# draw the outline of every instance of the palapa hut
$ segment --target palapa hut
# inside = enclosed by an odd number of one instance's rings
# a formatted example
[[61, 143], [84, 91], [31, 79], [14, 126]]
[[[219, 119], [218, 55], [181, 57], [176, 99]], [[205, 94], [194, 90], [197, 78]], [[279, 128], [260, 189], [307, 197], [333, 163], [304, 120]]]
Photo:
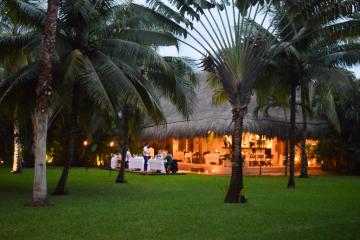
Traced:
[[[145, 122], [142, 129], [141, 138], [145, 141], [149, 141], [151, 146], [155, 148], [155, 152], [161, 149], [165, 149], [173, 154], [173, 158], [179, 161], [180, 168], [189, 170], [210, 171], [209, 173], [219, 171], [226, 173], [230, 171], [231, 161], [231, 139], [232, 117], [231, 108], [229, 104], [217, 105], [213, 104], [212, 98], [213, 94], [207, 83], [205, 74], [199, 74], [199, 84], [196, 89], [197, 100], [195, 101], [194, 112], [187, 121], [177, 111], [175, 107], [168, 101], [160, 101], [166, 118], [166, 124], [160, 125], [156, 125], [150, 122]], [[247, 114], [244, 120], [244, 131], [242, 144], [242, 152], [244, 156], [245, 168], [249, 168], [262, 166], [267, 167], [282, 167], [284, 163], [286, 127], [288, 126], [288, 122], [286, 122], [283, 110], [275, 108], [270, 111], [270, 116], [267, 117], [260, 113], [257, 119], [253, 115], [253, 111], [256, 105], [256, 99], [253, 95]], [[309, 149], [309, 166], [316, 166], [316, 156], [312, 150], [317, 143], [314, 139], [328, 126], [325, 121], [315, 120], [310, 120], [308, 124], [308, 133], [309, 139], [307, 142]], [[301, 111], [297, 112], [297, 125], [299, 134], [300, 132], [302, 121]], [[300, 157], [300, 150], [297, 146], [296, 153], [295, 163], [299, 165]]]

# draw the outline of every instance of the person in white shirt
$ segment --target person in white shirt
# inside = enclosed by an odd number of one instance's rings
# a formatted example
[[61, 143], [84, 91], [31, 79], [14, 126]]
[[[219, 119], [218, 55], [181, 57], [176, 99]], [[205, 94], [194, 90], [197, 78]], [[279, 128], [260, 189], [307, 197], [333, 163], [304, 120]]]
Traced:
[[131, 153], [129, 147], [126, 153], [126, 161], [125, 168], [128, 168], [130, 159], [131, 159]]
[[150, 158], [149, 143], [146, 143], [143, 149], [144, 163], [144, 171], [147, 171], [147, 163]]

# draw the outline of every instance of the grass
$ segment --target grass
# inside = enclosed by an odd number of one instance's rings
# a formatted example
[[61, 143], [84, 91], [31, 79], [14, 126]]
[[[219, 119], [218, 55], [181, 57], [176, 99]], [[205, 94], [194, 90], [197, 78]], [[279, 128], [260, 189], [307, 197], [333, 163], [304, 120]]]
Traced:
[[[224, 204], [223, 199], [229, 178], [221, 176], [186, 175], [182, 176], [143, 176], [127, 173], [128, 184], [114, 184], [115, 173], [110, 176], [108, 171], [91, 169], [87, 172], [83, 169], [72, 169], [69, 181], [70, 194], [66, 196], [50, 196], [49, 199], [53, 206], [44, 208], [31, 208], [23, 206], [30, 200], [33, 174], [32, 169], [26, 169], [22, 175], [10, 175], [8, 169], [0, 168], [0, 239], [126, 239], [318, 239], [360, 239], [360, 178], [347, 176], [313, 176], [308, 179], [296, 179], [296, 190], [286, 190], [287, 181], [285, 177], [249, 177], [245, 179], [248, 203], [244, 205]], [[60, 174], [60, 168], [49, 168], [48, 173], [49, 191], [53, 189]]]

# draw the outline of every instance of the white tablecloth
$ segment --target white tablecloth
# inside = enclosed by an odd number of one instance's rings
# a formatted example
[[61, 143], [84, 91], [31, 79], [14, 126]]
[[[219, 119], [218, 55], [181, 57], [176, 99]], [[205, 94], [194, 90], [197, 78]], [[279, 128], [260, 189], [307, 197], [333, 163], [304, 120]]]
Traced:
[[111, 158], [111, 162], [110, 166], [112, 169], [116, 169], [116, 168], [120, 167], [121, 156], [121, 154], [119, 158], [119, 156], [114, 156]]
[[219, 164], [219, 154], [217, 153], [210, 153], [205, 155], [204, 156], [204, 157], [206, 164], [215, 163], [215, 164]]
[[129, 168], [130, 170], [139, 169], [142, 171], [144, 171], [144, 158], [142, 157], [133, 157], [135, 158], [130, 158], [129, 163]]
[[165, 173], [164, 161], [162, 160], [161, 160], [152, 159], [148, 160], [148, 171], [162, 171], [160, 172]]

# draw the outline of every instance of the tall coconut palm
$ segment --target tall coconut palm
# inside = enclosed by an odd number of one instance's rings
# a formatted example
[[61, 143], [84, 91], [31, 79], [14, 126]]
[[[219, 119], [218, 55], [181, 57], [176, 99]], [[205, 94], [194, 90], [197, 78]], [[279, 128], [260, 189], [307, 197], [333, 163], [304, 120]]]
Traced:
[[[196, 80], [193, 67], [193, 63], [190, 59], [174, 57], [164, 57], [165, 61], [169, 64], [175, 73], [177, 83], [174, 90], [173, 88], [165, 87], [169, 77], [154, 69], [149, 69], [147, 75], [149, 79], [156, 79], [159, 85], [160, 91], [163, 91], [162, 95], [168, 96], [168, 94], [180, 95], [185, 94], [188, 98], [177, 97], [173, 100], [177, 105], [179, 110], [182, 114], [184, 118], [188, 118], [191, 113], [191, 108], [190, 111], [184, 111], [179, 108], [193, 103], [195, 99], [193, 88], [196, 84]], [[119, 173], [116, 179], [116, 183], [125, 183], [125, 163], [130, 137], [134, 138], [137, 131], [137, 115], [136, 110], [138, 108], [128, 101], [122, 112], [122, 134], [123, 144], [121, 149], [122, 158], [122, 162]]]
[[[303, 42], [307, 42], [310, 37], [314, 42], [322, 38], [323, 38], [321, 45], [333, 48], [337, 45], [339, 45], [343, 47], [347, 45], [346, 49], [337, 52], [333, 52], [330, 56], [323, 56], [321, 64], [318, 62], [314, 63], [321, 66], [334, 67], [335, 72], [340, 73], [336, 71], [339, 67], [350, 66], [356, 61], [356, 47], [351, 46], [351, 43], [347, 43], [350, 37], [353, 39], [359, 36], [360, 33], [358, 29], [360, 22], [353, 14], [355, 12], [360, 8], [360, 3], [357, 1], [348, 1], [347, 3], [343, 2], [334, 3], [322, 9], [320, 14], [311, 17], [308, 26], [312, 33], [307, 36], [303, 39]], [[304, 75], [304, 79], [300, 82], [301, 96], [301, 105], [303, 120], [303, 127], [301, 137], [302, 153], [300, 173], [300, 177], [306, 178], [308, 175], [307, 168], [306, 147], [307, 125], [308, 112], [311, 113], [310, 106], [310, 96], [309, 85], [311, 82], [309, 76]], [[340, 75], [335, 73], [324, 76], [327, 82], [329, 82], [329, 75], [335, 75], [336, 77], [345, 81], [352, 77], [344, 71], [341, 77]], [[334, 118], [330, 116], [330, 110], [324, 111], [329, 118], [331, 123], [338, 127], [338, 124]], [[344, 53], [346, 57], [342, 60], [339, 59], [335, 61], [330, 60], [330, 58], [334, 59], [334, 56], [342, 56]], [[325, 99], [326, 97], [325, 91], [320, 94]], [[320, 28], [320, 34], [316, 31]], [[319, 71], [321, 75], [325, 71]], [[324, 19], [319, 18], [322, 14]], [[344, 17], [346, 21], [341, 21]], [[307, 49], [311, 51], [316, 49]], [[312, 80], [318, 79], [314, 77]], [[327, 1], [323, 1], [324, 4]]]
[[[18, 111], [19, 113], [19, 105], [15, 104], [13, 113], [14, 133], [14, 147], [13, 162], [12, 173], [22, 173], [22, 162], [20, 138], [20, 122]], [[0, 6], [0, 37], [15, 37], [30, 31], [31, 30], [13, 21], [7, 16], [5, 9]], [[26, 54], [17, 54], [1, 59], [0, 64], [3, 68], [3, 73], [9, 75], [13, 74], [21, 68], [27, 64], [30, 59]]]
[[[332, 22], [343, 16], [350, 16], [355, 8], [360, 6], [357, 2], [353, 2], [354, 8], [349, 8], [344, 9], [344, 3], [331, 3], [315, 14], [313, 10], [318, 4], [310, 0], [308, 5], [298, 5], [289, 3], [285, 3], [276, 8], [275, 19], [282, 19], [276, 22], [277, 28], [282, 29], [287, 24], [286, 35], [280, 35], [280, 41], [287, 42], [289, 37], [298, 36], [296, 41], [285, 50], [284, 54], [279, 54], [277, 59], [282, 58], [280, 66], [287, 62], [288, 75], [291, 76], [290, 86], [291, 90], [290, 94], [291, 98], [290, 104], [291, 108], [290, 153], [290, 172], [288, 185], [289, 189], [295, 187], [294, 170], [294, 159], [295, 135], [296, 89], [299, 85], [301, 89], [301, 103], [303, 119], [302, 140], [302, 152], [301, 177], [307, 177], [306, 143], [307, 133], [307, 121], [310, 103], [309, 96], [309, 84], [312, 82], [325, 82], [334, 77], [344, 80], [351, 79], [351, 75], [341, 66], [350, 65], [357, 61], [358, 57], [358, 44], [355, 42], [348, 42], [343, 39], [357, 34], [356, 30], [359, 22], [354, 19], [350, 18], [343, 22]], [[308, 24], [304, 26], [298, 18], [302, 19], [306, 17]]]
[[[295, 54], [299, 57], [296, 59], [299, 64], [299, 70], [302, 76], [299, 80], [299, 84], [301, 91], [301, 105], [303, 120], [303, 125], [301, 137], [302, 153], [300, 173], [300, 177], [308, 177], [307, 168], [306, 147], [307, 129], [307, 124], [308, 114], [310, 106], [309, 85], [312, 81], [319, 82], [329, 82], [329, 79], [335, 77], [344, 81], [353, 77], [342, 67], [354, 64], [358, 58], [359, 52], [358, 46], [352, 45], [355, 43], [347, 42], [349, 37], [359, 36], [360, 32], [357, 30], [360, 22], [358, 20], [351, 17], [354, 10], [360, 7], [359, 2], [350, 1], [347, 3], [333, 3], [322, 9], [317, 15], [313, 15], [308, 18], [309, 23], [306, 27], [306, 33], [295, 46], [299, 54]], [[321, 95], [326, 99], [326, 92], [320, 92]], [[309, 11], [309, 8], [305, 7], [302, 12]], [[300, 28], [301, 24], [298, 23], [293, 26]], [[346, 20], [339, 22], [339, 19], [346, 17]], [[327, 110], [327, 115], [330, 115], [330, 110]], [[322, 51], [326, 49], [331, 51]], [[349, 3], [348, 7], [344, 7]], [[336, 122], [332, 121], [337, 126]]]
[[58, 0], [48, 0], [47, 13], [44, 35], [42, 52], [41, 54], [39, 78], [37, 83], [36, 92], [37, 99], [36, 100], [36, 105], [33, 117], [34, 139], [34, 154], [35, 158], [34, 175], [33, 198], [33, 205], [46, 205], [48, 200], [47, 197], [46, 163], [45, 159], [46, 153], [46, 142], [48, 122], [48, 110], [50, 106], [50, 100], [52, 93], [52, 88], [51, 84], [52, 78], [52, 59], [55, 42], [58, 8]]
[[[179, 25], [153, 10], [134, 4], [116, 5], [113, 1], [86, 1], [79, 5], [77, 1], [62, 1], [60, 5], [59, 25], [57, 33], [55, 79], [55, 90], [64, 98], [64, 102], [71, 107], [70, 134], [68, 160], [57, 186], [56, 193], [61, 194], [65, 193], [65, 184], [74, 153], [74, 145], [77, 128], [78, 102], [81, 101], [81, 96], [87, 95], [100, 111], [116, 119], [118, 113], [128, 101], [141, 112], [146, 113], [158, 120], [163, 118], [159, 106], [158, 96], [155, 89], [160, 89], [178, 108], [180, 112], [186, 115], [190, 113], [191, 107], [187, 100], [187, 90], [191, 90], [192, 83], [176, 76], [170, 64], [156, 53], [152, 47], [171, 45], [177, 45], [177, 39], [171, 33], [186, 35], [186, 30]], [[32, 4], [23, 5], [23, 1], [16, 1], [19, 5], [11, 6], [13, 2], [9, 0], [8, 4], [14, 12], [31, 19], [35, 16], [34, 27], [41, 25], [42, 11], [39, 6]], [[30, 42], [39, 43], [33, 35], [21, 42], [20, 40], [15, 43], [26, 49]], [[21, 83], [19, 79], [10, 86], [15, 86]], [[169, 32], [165, 32], [160, 29], [165, 29]], [[158, 25], [156, 30], [154, 24]], [[32, 67], [36, 68], [35, 63]]]

